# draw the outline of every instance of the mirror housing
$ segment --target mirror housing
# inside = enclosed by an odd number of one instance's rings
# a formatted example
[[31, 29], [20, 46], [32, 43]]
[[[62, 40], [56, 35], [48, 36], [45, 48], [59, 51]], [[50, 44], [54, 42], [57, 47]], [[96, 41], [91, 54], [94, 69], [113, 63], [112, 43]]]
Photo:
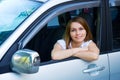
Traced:
[[27, 73], [28, 74], [37, 73], [39, 69], [40, 63], [40, 58], [39, 54], [35, 51], [27, 49], [22, 49], [24, 50], [19, 50], [12, 56], [11, 65], [12, 70], [19, 73]]

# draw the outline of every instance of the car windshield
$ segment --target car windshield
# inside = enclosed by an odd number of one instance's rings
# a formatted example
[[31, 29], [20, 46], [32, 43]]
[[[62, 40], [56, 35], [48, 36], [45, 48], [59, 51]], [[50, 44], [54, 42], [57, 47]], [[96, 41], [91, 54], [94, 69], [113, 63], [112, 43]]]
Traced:
[[4, 42], [17, 27], [29, 16], [39, 7], [43, 4], [42, 2], [35, 0], [0, 0], [0, 45]]

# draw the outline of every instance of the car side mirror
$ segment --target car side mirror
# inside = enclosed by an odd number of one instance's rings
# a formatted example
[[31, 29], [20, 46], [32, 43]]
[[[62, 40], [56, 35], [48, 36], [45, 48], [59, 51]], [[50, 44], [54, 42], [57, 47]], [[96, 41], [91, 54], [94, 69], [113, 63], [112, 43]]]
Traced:
[[27, 73], [28, 74], [37, 73], [39, 69], [40, 63], [40, 58], [39, 54], [35, 51], [27, 49], [22, 49], [24, 50], [19, 50], [12, 56], [11, 65], [12, 70], [19, 73]]

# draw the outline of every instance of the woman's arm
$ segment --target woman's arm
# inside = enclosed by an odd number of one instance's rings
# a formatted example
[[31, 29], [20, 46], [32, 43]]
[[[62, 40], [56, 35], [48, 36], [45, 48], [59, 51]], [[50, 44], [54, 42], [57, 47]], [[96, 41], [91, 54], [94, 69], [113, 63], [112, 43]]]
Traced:
[[57, 43], [54, 45], [54, 47], [51, 53], [51, 56], [53, 60], [59, 60], [64, 59], [70, 57], [74, 55], [80, 51], [85, 51], [87, 49], [75, 48], [63, 50], [61, 46]]
[[97, 60], [99, 56], [99, 50], [95, 43], [93, 42], [91, 42], [88, 47], [88, 50], [84, 51], [80, 51], [73, 55], [73, 56], [78, 57], [84, 60], [90, 61]]

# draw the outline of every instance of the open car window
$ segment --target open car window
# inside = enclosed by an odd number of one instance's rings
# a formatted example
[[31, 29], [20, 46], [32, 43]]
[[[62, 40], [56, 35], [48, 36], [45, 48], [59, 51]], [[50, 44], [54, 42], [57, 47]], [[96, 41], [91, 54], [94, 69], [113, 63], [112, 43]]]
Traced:
[[57, 41], [58, 40], [62, 38], [67, 24], [70, 19], [76, 16], [80, 16], [86, 19], [89, 25], [93, 35], [94, 39], [94, 40], [97, 44], [97, 37], [96, 37], [99, 32], [97, 32], [97, 30], [99, 27], [99, 23], [100, 23], [98, 19], [101, 16], [99, 15], [98, 14], [99, 8], [97, 7], [93, 7], [95, 8], [86, 8], [78, 9], [66, 12], [54, 17], [54, 18], [49, 21], [34, 37], [33, 36], [32, 40], [24, 47], [30, 49], [37, 51], [40, 55], [41, 61], [42, 62], [50, 61], [51, 59], [51, 50], [52, 50], [54, 45]]

